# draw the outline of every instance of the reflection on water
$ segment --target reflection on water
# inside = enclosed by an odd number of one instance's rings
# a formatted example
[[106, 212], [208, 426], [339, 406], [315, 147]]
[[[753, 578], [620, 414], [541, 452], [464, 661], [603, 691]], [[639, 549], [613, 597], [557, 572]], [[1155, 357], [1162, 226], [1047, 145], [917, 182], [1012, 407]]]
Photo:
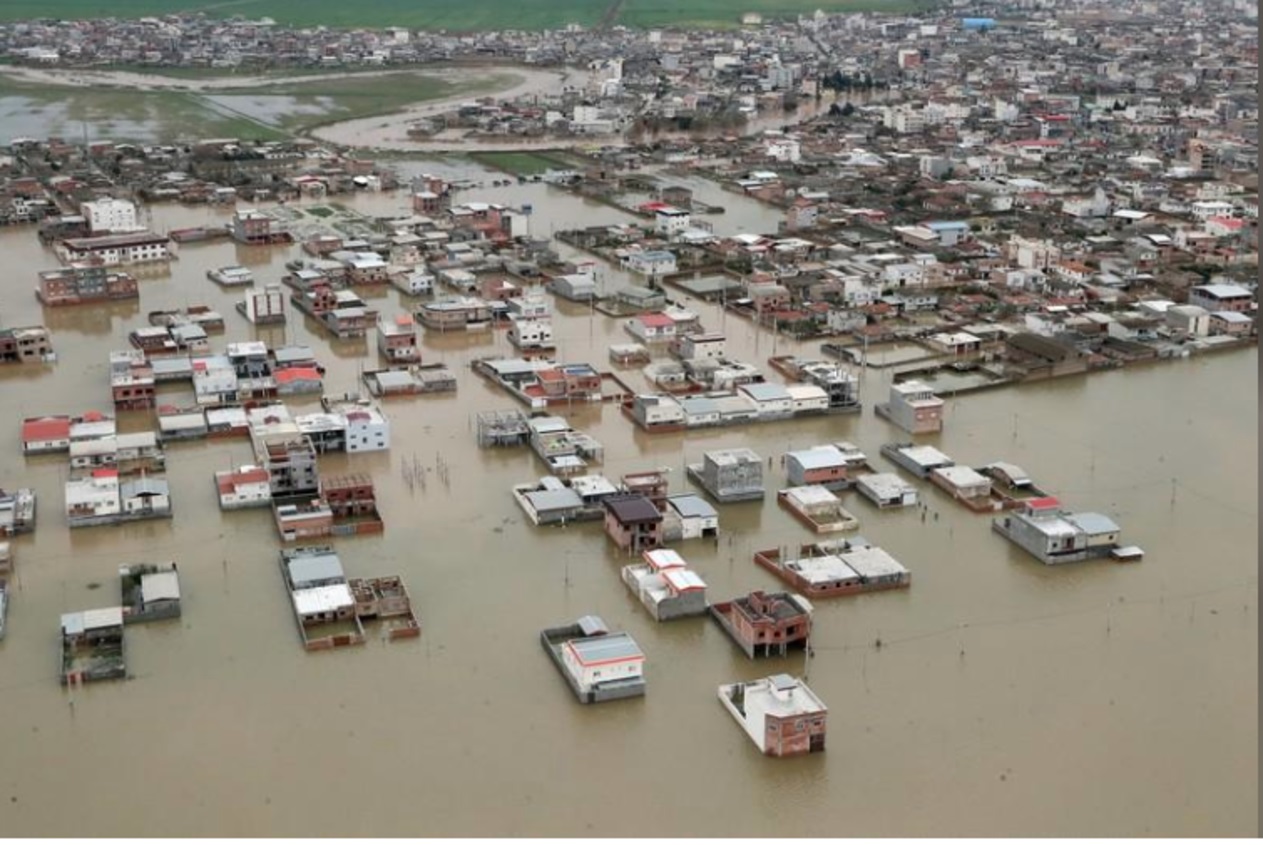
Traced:
[[[0, 277], [5, 324], [49, 323], [61, 361], [36, 381], [0, 372], [0, 487], [33, 486], [40, 498], [39, 530], [14, 542], [18, 570], [8, 635], [0, 648], [0, 743], [7, 754], [0, 829], [13, 834], [319, 834], [795, 835], [1246, 834], [1256, 830], [1257, 477], [1233, 470], [1257, 458], [1256, 354], [1250, 351], [966, 396], [949, 403], [945, 432], [926, 440], [969, 466], [1010, 459], [1074, 507], [1110, 513], [1148, 554], [1142, 563], [1045, 568], [1014, 551], [977, 516], [920, 482], [927, 511], [879, 512], [844, 492], [864, 536], [897, 556], [914, 574], [910, 590], [818, 602], [809, 683], [830, 707], [829, 752], [807, 760], [765, 760], [715, 701], [717, 684], [803, 668], [802, 656], [752, 664], [707, 620], [655, 625], [618, 579], [621, 556], [593, 524], [534, 530], [508, 496], [509, 486], [545, 473], [528, 450], [480, 451], [473, 441], [472, 414], [515, 402], [467, 370], [472, 357], [510, 350], [502, 333], [422, 335], [427, 361], [447, 361], [459, 379], [457, 396], [387, 402], [394, 444], [388, 453], [321, 457], [323, 473], [371, 473], [387, 528], [383, 536], [335, 540], [349, 575], [402, 574], [424, 625], [420, 640], [310, 656], [301, 650], [276, 567], [278, 542], [267, 512], [220, 513], [210, 481], [214, 471], [252, 460], [244, 439], [172, 444], [168, 458], [174, 520], [67, 532], [61, 515], [65, 460], [24, 460], [17, 447], [20, 417], [109, 406], [105, 358], [150, 311], [202, 302], [225, 314], [223, 343], [257, 337], [310, 345], [327, 368], [330, 393], [354, 388], [360, 368], [377, 364], [371, 341], [332, 344], [308, 318], [265, 329], [249, 327], [205, 271], [246, 259], [228, 242], [185, 249], [166, 277], [145, 282], [140, 304], [42, 310], [31, 292], [36, 270], [53, 265], [28, 227], [0, 230], [0, 248], [18, 271]], [[721, 542], [689, 542], [679, 548], [708, 583], [712, 601], [780, 584], [750, 561], [753, 551], [811, 539], [775, 501], [784, 450], [837, 440], [854, 440], [885, 470], [878, 446], [901, 437], [871, 413], [656, 437], [635, 430], [613, 406], [559, 410], [606, 445], [605, 475], [666, 466], [674, 490], [692, 490], [682, 471], [709, 449], [744, 445], [773, 460], [763, 504], [721, 505]], [[58, 613], [110, 603], [120, 563], [178, 560], [187, 601], [181, 621], [128, 632], [129, 680], [67, 694], [53, 678]], [[593, 611], [634, 636], [648, 654], [645, 700], [579, 707], [536, 643], [537, 630]], [[463, 198], [534, 203], [536, 229], [627, 219], [541, 184], [465, 193]], [[620, 321], [562, 305], [555, 323], [568, 360], [606, 366], [607, 344], [628, 340]], [[764, 367], [771, 353], [819, 356], [819, 344], [772, 339], [711, 305], [694, 302], [706, 327], [727, 331], [732, 356]], [[765, 208], [725, 192], [716, 226], [760, 225]], [[259, 283], [278, 280], [298, 247], [252, 250]], [[163, 228], [201, 225], [222, 212], [162, 206], [153, 215]], [[401, 212], [403, 194], [348, 197], [347, 204], [376, 215]], [[885, 398], [890, 371], [861, 372], [865, 405]], [[426, 486], [409, 488], [402, 469], [414, 461], [426, 468]], [[376, 300], [385, 314], [407, 307], [392, 290]]]

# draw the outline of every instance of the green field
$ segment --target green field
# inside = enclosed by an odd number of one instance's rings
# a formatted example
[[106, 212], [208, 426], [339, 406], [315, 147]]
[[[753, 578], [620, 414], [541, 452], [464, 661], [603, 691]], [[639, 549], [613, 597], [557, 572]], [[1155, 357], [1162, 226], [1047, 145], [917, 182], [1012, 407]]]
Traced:
[[469, 154], [469, 158], [488, 167], [519, 176], [530, 176], [544, 173], [550, 170], [572, 169], [576, 166], [567, 159], [545, 152], [533, 152], [494, 151], [473, 153]]
[[513, 82], [513, 74], [472, 74], [458, 83], [415, 72], [400, 72], [376, 76], [358, 75], [319, 81], [282, 76], [274, 83], [260, 87], [220, 89], [204, 92], [173, 90], [144, 91], [107, 86], [77, 87], [28, 82], [0, 76], [0, 123], [10, 136], [44, 137], [57, 134], [79, 138], [87, 128], [93, 138], [139, 141], [162, 141], [214, 137], [267, 140], [290, 136], [330, 122], [387, 114], [421, 102], [496, 88]]
[[608, 10], [617, 11], [610, 23], [641, 27], [674, 26], [736, 26], [744, 12], [757, 12], [770, 17], [810, 13], [819, 8], [829, 11], [885, 11], [903, 13], [931, 7], [935, 0], [621, 0], [495, 0], [381, 0], [361, 4], [322, 0], [228, 0], [210, 3], [182, 0], [56, 0], [3, 0], [0, 4], [0, 21], [55, 17], [67, 19], [152, 16], [178, 11], [203, 11], [218, 18], [239, 15], [251, 18], [270, 17], [281, 23], [303, 26], [362, 27], [404, 26], [420, 29], [446, 29], [459, 31], [556, 28], [573, 22], [589, 27], [600, 23]]

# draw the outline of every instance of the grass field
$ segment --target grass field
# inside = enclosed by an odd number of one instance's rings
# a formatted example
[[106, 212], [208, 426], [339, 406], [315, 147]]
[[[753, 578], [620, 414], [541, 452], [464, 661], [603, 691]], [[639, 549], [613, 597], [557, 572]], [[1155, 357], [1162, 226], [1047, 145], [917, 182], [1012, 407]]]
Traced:
[[574, 168], [573, 164], [567, 159], [544, 152], [526, 152], [499, 151], [489, 152], [470, 153], [469, 158], [480, 164], [515, 175], [528, 176], [544, 173], [549, 170], [560, 170]]
[[[281, 23], [303, 26], [376, 27], [395, 25], [434, 30], [545, 29], [573, 23], [591, 26], [599, 22], [614, 0], [376, 0], [372, 2], [348, 3], [335, 0], [222, 0], [216, 3], [193, 0], [3, 0], [0, 4], [0, 21], [55, 17], [64, 19], [150, 16], [179, 11], [202, 11], [215, 16], [271, 17]], [[744, 12], [757, 12], [769, 17], [809, 13], [819, 8], [829, 11], [872, 11], [907, 12], [931, 7], [935, 0], [625, 0], [614, 23], [640, 27], [675, 26], [736, 26]]]
[[454, 82], [424, 74], [402, 72], [376, 76], [353, 76], [319, 81], [284, 78], [266, 86], [205, 92], [162, 90], [149, 92], [115, 87], [75, 87], [20, 81], [0, 76], [0, 124], [10, 137], [60, 134], [80, 138], [86, 127], [91, 137], [138, 141], [167, 141], [203, 137], [228, 137], [268, 140], [295, 134], [327, 123], [394, 112], [417, 103], [511, 84], [513, 74], [485, 74]]

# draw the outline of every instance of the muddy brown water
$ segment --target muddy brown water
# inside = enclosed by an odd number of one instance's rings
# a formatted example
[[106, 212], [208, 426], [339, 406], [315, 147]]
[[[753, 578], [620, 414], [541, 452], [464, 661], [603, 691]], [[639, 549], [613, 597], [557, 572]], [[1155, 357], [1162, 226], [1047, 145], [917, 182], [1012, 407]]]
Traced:
[[[141, 304], [42, 311], [32, 294], [36, 270], [57, 264], [28, 227], [0, 232], [7, 269], [0, 283], [3, 325], [50, 324], [60, 359], [54, 366], [0, 369], [0, 486], [37, 489], [39, 527], [14, 543], [18, 560], [7, 638], [0, 646], [0, 830], [10, 835], [977, 835], [1251, 835], [1257, 833], [1257, 354], [1249, 350], [950, 400], [943, 435], [927, 439], [962, 463], [1012, 460], [1073, 507], [1110, 513], [1147, 553], [1143, 562], [1046, 568], [1010, 547], [977, 516], [920, 482], [929, 511], [880, 512], [844, 493], [865, 537], [890, 551], [914, 573], [910, 590], [819, 601], [809, 683], [829, 706], [828, 752], [794, 760], [765, 760], [716, 700], [717, 684], [803, 668], [803, 657], [750, 663], [708, 619], [655, 624], [617, 577], [623, 559], [594, 525], [535, 530], [512, 502], [509, 486], [544, 474], [528, 450], [482, 451], [474, 444], [472, 414], [515, 402], [468, 371], [473, 356], [510, 351], [505, 339], [423, 335], [424, 354], [458, 371], [457, 396], [388, 401], [393, 443], [389, 453], [321, 458], [322, 472], [371, 472], [387, 526], [384, 536], [335, 540], [349, 575], [402, 574], [423, 619], [421, 639], [310, 655], [301, 650], [277, 567], [278, 540], [267, 512], [219, 512], [211, 473], [250, 459], [245, 441], [172, 444], [167, 457], [176, 513], [173, 521], [68, 531], [61, 511], [65, 458], [23, 459], [17, 434], [22, 416], [109, 408], [106, 357], [151, 310], [205, 302], [225, 314], [228, 339], [309, 342], [328, 368], [327, 392], [355, 389], [358, 369], [377, 364], [372, 342], [332, 344], [297, 314], [285, 329], [252, 330], [204, 271], [245, 262], [261, 281], [278, 278], [297, 247], [241, 251], [229, 243], [184, 246], [167, 276], [143, 280]], [[887, 390], [887, 370], [864, 375], [864, 414], [659, 437], [638, 432], [612, 407], [581, 407], [563, 413], [606, 445], [605, 475], [669, 466], [674, 490], [690, 489], [682, 469], [708, 449], [746, 444], [766, 457], [827, 440], [854, 440], [885, 470], [878, 446], [901, 437], [870, 411]], [[182, 620], [127, 629], [128, 681], [91, 685], [70, 695], [56, 683], [59, 613], [116, 603], [120, 563], [177, 560], [185, 594]], [[538, 646], [537, 631], [589, 612], [633, 634], [648, 655], [645, 699], [581, 707]], [[722, 539], [677, 547], [707, 581], [712, 601], [780, 584], [752, 563], [751, 552], [810, 539], [773, 498], [783, 472], [774, 459], [764, 503], [720, 506]], [[563, 306], [556, 321], [562, 360], [606, 365], [606, 345], [630, 339], [616, 320]], [[468, 194], [468, 198], [534, 202], [536, 227], [615, 220], [622, 216], [537, 184]], [[772, 353], [817, 354], [818, 344], [779, 341], [700, 305], [706, 327], [728, 331], [733, 356], [763, 366]], [[157, 228], [198, 225], [224, 212], [166, 207], [153, 211]], [[727, 202], [722, 231], [775, 222], [766, 209]], [[376, 214], [402, 210], [404, 194], [359, 197], [353, 204]], [[430, 470], [425, 490], [408, 491], [401, 468], [415, 458]], [[402, 308], [394, 290], [372, 299], [388, 315]], [[123, 428], [148, 428], [148, 415], [122, 414]], [[450, 468], [450, 488], [438, 479], [439, 456]]]

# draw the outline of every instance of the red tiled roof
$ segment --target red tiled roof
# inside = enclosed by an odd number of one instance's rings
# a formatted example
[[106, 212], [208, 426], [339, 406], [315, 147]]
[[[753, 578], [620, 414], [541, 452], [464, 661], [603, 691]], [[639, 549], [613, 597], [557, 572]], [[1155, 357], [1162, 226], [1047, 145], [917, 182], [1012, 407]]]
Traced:
[[657, 313], [642, 314], [638, 318], [641, 324], [646, 327], [655, 328], [661, 328], [674, 325], [675, 321], [666, 314]]
[[71, 423], [69, 417], [43, 417], [25, 420], [22, 429], [22, 438], [25, 442], [64, 439], [68, 438]]
[[288, 384], [297, 381], [318, 381], [322, 378], [319, 373], [315, 368], [307, 367], [291, 367], [274, 372], [274, 377], [278, 383]]

